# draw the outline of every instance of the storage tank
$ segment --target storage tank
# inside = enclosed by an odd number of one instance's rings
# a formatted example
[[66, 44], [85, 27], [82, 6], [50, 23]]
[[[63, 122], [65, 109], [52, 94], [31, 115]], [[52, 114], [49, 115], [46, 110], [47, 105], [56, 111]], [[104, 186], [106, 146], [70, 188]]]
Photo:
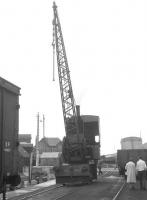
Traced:
[[121, 139], [121, 149], [142, 149], [143, 148], [142, 143], [142, 139], [139, 137], [128, 137]]

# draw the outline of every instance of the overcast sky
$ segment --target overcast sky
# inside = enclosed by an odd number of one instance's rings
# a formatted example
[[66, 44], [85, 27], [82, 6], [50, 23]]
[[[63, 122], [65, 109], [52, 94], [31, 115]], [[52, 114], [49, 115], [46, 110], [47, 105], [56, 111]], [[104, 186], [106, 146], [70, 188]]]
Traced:
[[[143, 143], [147, 142], [147, 47], [147, 0], [141, 0], [57, 0], [58, 11], [61, 24], [70, 71], [74, 95], [77, 104], [81, 105], [81, 114], [97, 115], [100, 117], [101, 137], [101, 154], [113, 153], [120, 148], [120, 142], [121, 138], [129, 136], [142, 136]], [[52, 37], [53, 1], [49, 0], [1, 0], [0, 5], [0, 76], [21, 87], [20, 106], [20, 123], [19, 130], [20, 134], [32, 134], [32, 140], [34, 143], [37, 130], [37, 112], [40, 112], [40, 118], [44, 113], [46, 121], [45, 137], [58, 137], [62, 139], [65, 136], [57, 69], [55, 75], [56, 81], [52, 82]], [[40, 121], [40, 139], [42, 136], [42, 124]]]

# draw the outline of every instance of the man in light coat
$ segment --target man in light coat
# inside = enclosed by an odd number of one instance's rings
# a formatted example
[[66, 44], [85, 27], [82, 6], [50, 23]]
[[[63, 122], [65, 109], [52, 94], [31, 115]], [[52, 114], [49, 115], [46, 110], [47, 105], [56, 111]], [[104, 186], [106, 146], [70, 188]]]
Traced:
[[128, 163], [126, 163], [125, 170], [126, 168], [127, 182], [129, 184], [129, 188], [131, 189], [135, 189], [136, 177], [136, 170], [135, 163], [134, 163], [132, 158], [130, 158]]
[[140, 188], [141, 190], [145, 190], [146, 188], [145, 189], [146, 179], [146, 171], [147, 167], [145, 161], [141, 159], [143, 158], [140, 156], [138, 161], [137, 162], [136, 168], [138, 176], [138, 177], [140, 184]]

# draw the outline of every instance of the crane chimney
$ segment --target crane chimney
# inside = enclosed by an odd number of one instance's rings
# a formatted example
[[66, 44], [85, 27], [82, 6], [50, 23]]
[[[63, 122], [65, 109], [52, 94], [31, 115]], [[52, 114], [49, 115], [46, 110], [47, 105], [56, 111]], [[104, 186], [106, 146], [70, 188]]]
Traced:
[[76, 105], [77, 116], [80, 117], [80, 105]]

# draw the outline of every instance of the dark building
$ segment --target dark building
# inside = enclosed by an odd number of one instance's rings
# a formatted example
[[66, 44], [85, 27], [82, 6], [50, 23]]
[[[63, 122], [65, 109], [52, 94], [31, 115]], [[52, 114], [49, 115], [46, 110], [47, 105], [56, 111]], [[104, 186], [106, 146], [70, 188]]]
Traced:
[[26, 166], [29, 166], [29, 162], [30, 158], [29, 154], [20, 144], [18, 150], [19, 148], [19, 172], [22, 173], [24, 172], [24, 168], [26, 168]]
[[31, 143], [31, 138], [32, 140], [31, 134], [19, 134], [19, 141], [20, 143], [23, 142], [27, 143]]

